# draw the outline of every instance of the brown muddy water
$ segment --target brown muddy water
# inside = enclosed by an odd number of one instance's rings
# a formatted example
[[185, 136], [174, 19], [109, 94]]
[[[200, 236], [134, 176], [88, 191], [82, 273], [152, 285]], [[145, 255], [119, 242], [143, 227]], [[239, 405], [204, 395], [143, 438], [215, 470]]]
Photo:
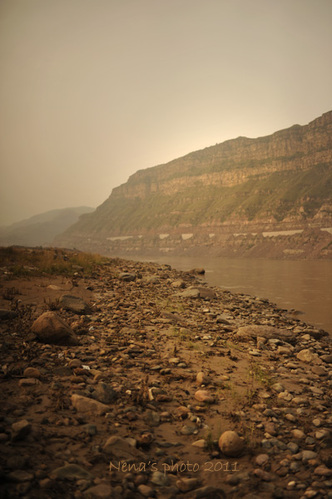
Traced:
[[171, 265], [175, 269], [186, 271], [198, 267], [203, 267], [206, 272], [204, 278], [209, 285], [218, 286], [236, 293], [243, 293], [262, 298], [266, 298], [275, 303], [281, 308], [303, 312], [296, 317], [306, 322], [327, 331], [332, 335], [332, 261], [324, 260], [282, 260], [260, 259], [210, 258], [206, 259], [202, 258], [165, 256], [147, 260]]

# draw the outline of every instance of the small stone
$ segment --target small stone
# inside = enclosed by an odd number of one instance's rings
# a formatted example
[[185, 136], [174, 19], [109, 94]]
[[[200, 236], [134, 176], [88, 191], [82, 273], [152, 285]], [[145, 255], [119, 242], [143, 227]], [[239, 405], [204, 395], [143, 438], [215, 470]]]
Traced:
[[269, 455], [267, 454], [261, 454], [257, 456], [255, 460], [257, 465], [260, 466], [264, 466], [269, 460]]
[[193, 499], [223, 499], [227, 498], [225, 493], [222, 489], [211, 486], [205, 486], [194, 490], [195, 491], [193, 496]]
[[230, 457], [236, 457], [240, 455], [244, 449], [244, 441], [238, 435], [235, 431], [228, 430], [224, 432], [220, 437], [218, 443], [219, 447], [223, 454]]
[[167, 486], [169, 482], [168, 475], [158, 471], [154, 471], [151, 476], [151, 477], [150, 481], [154, 484], [160, 486]]
[[293, 396], [286, 390], [284, 392], [278, 393], [278, 398], [284, 400], [288, 402], [292, 400]]
[[255, 469], [253, 472], [253, 474], [262, 480], [267, 482], [272, 480], [272, 475], [266, 471], [259, 468], [260, 469]]
[[139, 484], [137, 488], [139, 493], [144, 497], [152, 497], [154, 496], [154, 492], [153, 488], [145, 484]]
[[276, 432], [275, 424], [272, 422], [267, 422], [264, 427], [265, 431], [271, 435], [274, 436], [278, 435], [277, 434], [277, 430]]
[[101, 382], [99, 382], [96, 386], [95, 390], [92, 393], [93, 398], [104, 404], [109, 404], [113, 402], [117, 398], [117, 394], [113, 388], [109, 385], [105, 383]]
[[181, 478], [183, 479], [177, 481], [176, 484], [177, 488], [182, 492], [184, 493], [194, 489], [198, 487], [199, 485], [199, 480], [196, 478]]
[[294, 454], [298, 453], [299, 447], [296, 443], [292, 442], [290, 442], [287, 444], [287, 448]]
[[[112, 435], [114, 436], [109, 437], [105, 443], [103, 447], [103, 451], [108, 455], [112, 455], [117, 459], [122, 459], [127, 460], [125, 459], [141, 458], [144, 456], [142, 452], [132, 445], [126, 440], [116, 435]], [[110, 465], [110, 469], [112, 472], [113, 467], [111, 461]]]
[[207, 385], [210, 381], [209, 377], [204, 373], [203, 372], [199, 372], [196, 377], [196, 380], [198, 384], [202, 384]]
[[322, 423], [320, 419], [317, 418], [313, 420], [313, 425], [316, 427], [320, 427]]
[[69, 363], [68, 366], [71, 368], [80, 368], [82, 366], [82, 362], [79, 359], [75, 358], [76, 359], [72, 359]]
[[0, 443], [4, 443], [8, 441], [9, 440], [9, 436], [5, 433], [0, 433]]
[[296, 357], [303, 362], [310, 363], [317, 361], [318, 357], [318, 355], [314, 353], [312, 353], [310, 349], [304, 349], [297, 353]]
[[0, 321], [5, 320], [11, 320], [17, 317], [18, 315], [18, 313], [14, 311], [5, 309], [0, 308]]
[[321, 476], [328, 477], [332, 476], [332, 470], [331, 468], [327, 468], [325, 465], [321, 465], [314, 469], [314, 474]]
[[79, 297], [71, 295], [62, 295], [60, 299], [60, 303], [62, 307], [66, 310], [68, 310], [77, 314], [82, 315], [86, 314], [90, 312], [89, 306]]
[[195, 394], [195, 399], [199, 401], [200, 402], [208, 403], [212, 403], [214, 402], [214, 398], [208, 391], [204, 390], [197, 390]]
[[10, 472], [8, 475], [9, 480], [14, 482], [19, 483], [25, 482], [33, 480], [34, 476], [32, 473], [27, 472], [23, 470], [17, 470]]
[[302, 439], [306, 436], [305, 435], [303, 431], [298, 429], [293, 429], [291, 433], [292, 433], [293, 437], [297, 439]]
[[56, 478], [62, 480], [71, 480], [86, 479], [90, 479], [94, 477], [91, 474], [80, 466], [75, 464], [67, 464], [67, 465], [55, 469], [51, 474], [51, 478]]
[[307, 461], [318, 458], [317, 457], [317, 453], [313, 451], [309, 450], [304, 450], [302, 453], [302, 461]]
[[199, 440], [198, 440], [192, 443], [192, 447], [193, 446], [204, 449], [207, 448], [207, 443], [205, 439], [201, 439]]
[[320, 366], [313, 366], [312, 368], [312, 372], [317, 375], [320, 376], [327, 376], [328, 373], [326, 369]]
[[196, 427], [194, 426], [189, 426], [185, 425], [181, 428], [180, 433], [180, 434], [185, 435], [191, 435], [195, 433], [196, 429]]
[[76, 394], [71, 395], [71, 402], [74, 408], [79, 412], [94, 414], [102, 415], [109, 411], [109, 407], [106, 405], [96, 400]]
[[284, 386], [280, 383], [276, 383], [272, 385], [272, 389], [275, 391], [279, 393], [284, 392], [285, 390]]
[[26, 387], [38, 385], [40, 384], [40, 381], [36, 378], [23, 378], [19, 380], [19, 386], [22, 387]]
[[180, 418], [181, 419], [185, 419], [190, 411], [187, 407], [183, 406], [180, 406], [175, 409], [175, 413], [176, 417]]
[[123, 272], [119, 274], [119, 279], [125, 282], [132, 282], [136, 280], [136, 274], [127, 272]]
[[318, 430], [315, 434], [315, 438], [318, 440], [327, 439], [330, 437], [330, 433], [329, 430], [325, 429], [320, 429], [322, 430]]
[[17, 422], [12, 424], [12, 440], [15, 441], [24, 439], [31, 431], [31, 424], [26, 420], [21, 420]]
[[156, 411], [148, 410], [147, 409], [145, 419], [147, 423], [151, 426], [158, 426], [160, 423], [160, 416]]
[[89, 488], [83, 492], [83, 496], [85, 496], [89, 499], [108, 499], [113, 496], [112, 495], [112, 488], [110, 484], [105, 483], [101, 483], [99, 484]]
[[40, 378], [41, 374], [39, 370], [36, 368], [31, 367], [27, 367], [24, 371], [23, 376], [26, 378]]

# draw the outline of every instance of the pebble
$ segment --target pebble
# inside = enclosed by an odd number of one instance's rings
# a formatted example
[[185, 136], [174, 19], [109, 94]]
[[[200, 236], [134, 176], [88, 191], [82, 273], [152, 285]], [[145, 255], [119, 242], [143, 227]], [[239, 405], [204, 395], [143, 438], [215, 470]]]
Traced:
[[304, 349], [302, 350], [296, 354], [296, 357], [300, 360], [307, 363], [311, 363], [317, 361], [318, 359], [318, 355], [314, 353], [309, 349]]
[[269, 455], [267, 454], [261, 454], [257, 456], [256, 457], [255, 461], [258, 466], [263, 466], [268, 463], [269, 459]]
[[169, 484], [169, 480], [168, 475], [159, 471], [154, 471], [151, 476], [150, 481], [154, 484], [160, 486], [166, 486]]
[[213, 403], [215, 399], [211, 393], [205, 390], [197, 390], [195, 394], [195, 399], [200, 402], [208, 403], [209, 404]]
[[[154, 495], [154, 489], [151, 487], [145, 484], [139, 484], [137, 488], [139, 493], [144, 497], [153, 497]], [[108, 497], [110, 497], [109, 495]]]
[[37, 368], [29, 367], [25, 369], [23, 375], [26, 378], [35, 378], [39, 379], [41, 377], [41, 373], [40, 372]]
[[89, 479], [93, 478], [90, 472], [89, 472], [80, 466], [76, 464], [67, 464], [67, 465], [57, 468], [51, 472], [51, 478], [56, 478], [62, 480], [72, 480], [85, 479]]
[[15, 441], [21, 440], [25, 438], [26, 436], [30, 434], [32, 427], [32, 425], [26, 420], [21, 420], [14, 423], [12, 425], [12, 440]]
[[10, 472], [8, 475], [9, 480], [10, 480], [17, 483], [27, 482], [32, 480], [34, 479], [34, 475], [24, 470], [17, 470]]

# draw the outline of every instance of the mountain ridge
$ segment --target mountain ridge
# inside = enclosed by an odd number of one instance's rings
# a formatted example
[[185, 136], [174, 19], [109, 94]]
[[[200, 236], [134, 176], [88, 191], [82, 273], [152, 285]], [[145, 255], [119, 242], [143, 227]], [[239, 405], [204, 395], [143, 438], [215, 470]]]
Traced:
[[[171, 251], [196, 250], [197, 245], [222, 247], [220, 243], [226, 236], [241, 232], [256, 232], [319, 229], [332, 227], [332, 110], [305, 125], [296, 125], [256, 139], [240, 137], [198, 150], [164, 164], [138, 171], [129, 177], [128, 181], [114, 189], [108, 199], [91, 214], [84, 217], [64, 233], [59, 240], [63, 243], [87, 249], [87, 238], [91, 247], [101, 247], [103, 252], [121, 249], [126, 252]], [[191, 241], [184, 244], [183, 234]], [[123, 238], [127, 238], [127, 243], [123, 244]], [[204, 235], [205, 242], [200, 241]]]
[[0, 244], [4, 246], [13, 245], [42, 246], [52, 244], [54, 237], [61, 233], [69, 227], [78, 221], [79, 217], [84, 214], [92, 211], [95, 209], [81, 205], [80, 207], [67, 208], [50, 210], [42, 213], [0, 228]]

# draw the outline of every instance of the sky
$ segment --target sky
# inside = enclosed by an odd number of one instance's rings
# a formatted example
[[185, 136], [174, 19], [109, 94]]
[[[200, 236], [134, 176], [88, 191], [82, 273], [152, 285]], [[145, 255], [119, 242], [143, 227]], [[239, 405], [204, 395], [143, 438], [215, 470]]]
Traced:
[[108, 198], [113, 188], [123, 183], [138, 170], [165, 163], [193, 151], [240, 136], [259, 137], [296, 124], [304, 125], [332, 108], [332, 0], [0, 0], [0, 225], [6, 225], [49, 210], [83, 205], [96, 207]]

